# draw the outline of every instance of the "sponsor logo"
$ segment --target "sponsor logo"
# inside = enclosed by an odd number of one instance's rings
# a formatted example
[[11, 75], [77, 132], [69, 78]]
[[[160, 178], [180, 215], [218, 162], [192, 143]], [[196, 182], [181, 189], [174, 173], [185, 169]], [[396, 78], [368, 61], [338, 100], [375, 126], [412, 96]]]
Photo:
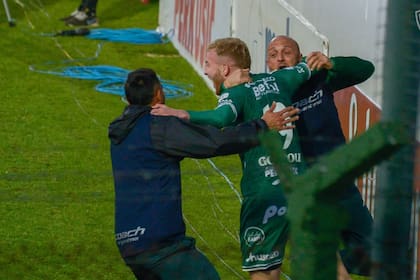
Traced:
[[275, 205], [271, 205], [266, 209], [262, 223], [265, 224], [267, 223], [270, 218], [277, 216], [284, 216], [287, 212], [287, 207], [285, 206], [278, 207]]
[[306, 98], [300, 100], [294, 103], [293, 106], [298, 108], [302, 111], [301, 112], [309, 110], [322, 104], [322, 102], [323, 92], [322, 89], [315, 91], [312, 95]]
[[271, 159], [270, 156], [263, 156], [259, 158], [258, 161], [259, 166], [263, 167], [267, 166], [272, 165]]
[[143, 227], [139, 226], [137, 228], [127, 231], [125, 231], [115, 234], [115, 238], [117, 242], [118, 245], [123, 245], [127, 243], [134, 242], [139, 240], [139, 236], [144, 235], [146, 228], [141, 228]]
[[276, 82], [275, 77], [269, 76], [253, 82], [245, 84], [245, 87], [251, 88], [255, 96], [256, 100], [260, 99], [264, 96], [271, 93], [277, 94], [280, 93], [278, 86]]
[[290, 163], [298, 163], [302, 162], [301, 153], [289, 153], [288, 155], [287, 153], [287, 158]]
[[[301, 153], [289, 153], [288, 155], [287, 153], [287, 158], [290, 163], [298, 163], [302, 162], [302, 158]], [[272, 164], [270, 156], [261, 156], [263, 157], [258, 158], [257, 162], [260, 167], [272, 166]]]
[[280, 184], [281, 183], [280, 179], [277, 179], [271, 183], [273, 184], [271, 185], [275, 186]]
[[227, 105], [232, 105], [233, 103], [234, 102], [230, 99], [222, 99], [224, 100], [219, 100], [217, 107], [217, 108]]
[[[277, 178], [278, 174], [276, 170], [272, 164], [270, 156], [263, 156], [257, 159], [257, 161], [259, 166], [264, 168], [264, 177], [267, 178], [276, 178], [276, 180], [272, 182], [273, 187], [279, 184], [280, 184], [280, 180], [281, 179]], [[302, 160], [301, 153], [291, 153], [287, 154], [288, 161], [291, 163], [298, 163], [302, 162]], [[299, 174], [299, 171], [297, 167], [293, 166], [292, 165], [291, 170], [292, 174], [297, 175]]]
[[264, 171], [265, 178], [266, 177], [272, 178], [277, 176], [277, 173], [274, 167], [272, 166], [268, 167], [266, 167]]
[[305, 70], [306, 69], [299, 65], [296, 65], [295, 67], [296, 71], [300, 74], [302, 74], [306, 72]]
[[257, 227], [251, 227], [247, 228], [244, 235], [244, 239], [248, 247], [253, 247], [253, 246], [262, 244], [265, 239], [265, 234], [263, 230]]
[[219, 100], [219, 101], [225, 99], [229, 96], [229, 93], [224, 93], [220, 95]]
[[255, 255], [253, 254], [251, 252], [246, 260], [246, 262], [251, 262], [264, 261], [271, 260], [279, 256], [279, 251], [273, 251], [273, 252], [266, 254], [258, 254]]
[[291, 167], [291, 170], [292, 174], [296, 175], [300, 175], [298, 174], [300, 173], [298, 167]]
[[224, 105], [228, 105], [233, 103], [231, 99], [229, 97], [229, 93], [223, 93], [222, 95], [221, 93], [219, 100], [218, 99], [218, 104], [217, 108], [222, 106]]

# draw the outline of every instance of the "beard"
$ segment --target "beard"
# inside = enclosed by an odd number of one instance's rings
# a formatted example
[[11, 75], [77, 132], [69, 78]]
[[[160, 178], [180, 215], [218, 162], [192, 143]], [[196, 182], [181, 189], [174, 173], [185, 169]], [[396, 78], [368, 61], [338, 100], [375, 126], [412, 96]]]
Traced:
[[213, 81], [213, 85], [215, 90], [216, 95], [220, 95], [222, 82], [218, 81]]
[[212, 80], [213, 82], [214, 90], [215, 88], [216, 95], [220, 95], [221, 87], [224, 81], [224, 79], [220, 72], [217, 72], [214, 76]]

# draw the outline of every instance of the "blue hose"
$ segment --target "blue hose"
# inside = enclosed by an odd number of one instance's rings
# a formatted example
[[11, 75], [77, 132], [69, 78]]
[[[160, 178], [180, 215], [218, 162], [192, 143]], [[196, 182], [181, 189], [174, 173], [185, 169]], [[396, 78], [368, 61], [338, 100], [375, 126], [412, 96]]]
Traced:
[[[126, 79], [130, 71], [116, 66], [100, 65], [95, 66], [74, 66], [66, 67], [61, 69], [44, 71], [40, 70], [37, 70], [33, 67], [30, 68], [31, 70], [42, 73], [53, 74], [71, 78], [87, 80], [95, 80], [101, 82], [94, 88], [99, 92], [118, 95], [123, 97], [125, 96], [124, 85]], [[164, 90], [165, 96], [167, 98], [187, 97], [192, 95], [191, 88], [192, 90], [192, 85], [169, 80], [166, 80], [159, 78]]]
[[124, 42], [136, 44], [158, 44], [167, 42], [165, 38], [164, 34], [158, 32], [153, 30], [146, 30], [138, 28], [114, 29], [97, 28], [95, 29], [91, 29], [89, 34], [85, 36], [91, 39], [110, 41], [117, 42]]

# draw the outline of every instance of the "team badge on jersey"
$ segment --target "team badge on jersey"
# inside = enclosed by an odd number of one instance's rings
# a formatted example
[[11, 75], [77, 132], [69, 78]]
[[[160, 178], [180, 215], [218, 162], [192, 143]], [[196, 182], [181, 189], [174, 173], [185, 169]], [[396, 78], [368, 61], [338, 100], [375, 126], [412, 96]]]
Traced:
[[248, 228], [247, 228], [244, 235], [244, 239], [248, 247], [252, 247], [256, 245], [259, 245], [263, 243], [265, 239], [265, 234], [263, 230], [257, 227], [250, 227]]

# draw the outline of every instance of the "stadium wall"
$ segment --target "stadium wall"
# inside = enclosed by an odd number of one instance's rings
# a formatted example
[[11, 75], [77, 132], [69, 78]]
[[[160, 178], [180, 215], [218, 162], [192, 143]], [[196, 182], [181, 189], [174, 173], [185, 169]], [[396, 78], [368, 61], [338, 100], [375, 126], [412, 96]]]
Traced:
[[[240, 38], [246, 42], [251, 52], [253, 72], [262, 72], [267, 70], [265, 59], [267, 46], [274, 35], [288, 35], [297, 40], [304, 55], [316, 49], [332, 56], [357, 56], [372, 61], [375, 65], [375, 73], [368, 81], [353, 87], [347, 88], [334, 95], [345, 137], [349, 140], [361, 134], [380, 119], [382, 96], [382, 63], [386, 4], [386, 0], [360, 0], [356, 1], [330, 0], [307, 1], [303, 0], [160, 0], [159, 27], [160, 32], [173, 32], [171, 40], [182, 56], [189, 62], [211, 88], [212, 84], [203, 73], [204, 60], [207, 44], [216, 39], [231, 36]], [[369, 208], [373, 213], [376, 178], [375, 168], [357, 180], [364, 199]], [[415, 178], [417, 197], [420, 190], [420, 180]], [[416, 213], [413, 225], [417, 232], [419, 220]], [[413, 234], [415, 248], [418, 248], [418, 234]], [[420, 170], [419, 160], [416, 160], [416, 171]], [[418, 254], [419, 250], [415, 251], [415, 261], [419, 260]], [[414, 202], [413, 212], [417, 213], [417, 206]], [[417, 158], [420, 159], [420, 149], [418, 149]], [[415, 269], [416, 275], [420, 269]]]
[[381, 74], [380, 58], [382, 57], [380, 26], [382, 26], [380, 12], [384, 10], [381, 6], [381, 0], [357, 1], [341, 1], [322, 0], [318, 1], [278, 0], [160, 0], [159, 27], [163, 32], [175, 31], [172, 41], [181, 54], [192, 64], [198, 73], [207, 79], [203, 74], [204, 53], [207, 43], [218, 38], [230, 36], [239, 37], [247, 43], [250, 49], [252, 57], [252, 71], [257, 72], [266, 71], [265, 59], [267, 46], [271, 38], [276, 35], [290, 35], [298, 41], [304, 55], [313, 50], [328, 51], [330, 55], [355, 55], [375, 62], [376, 70], [373, 77], [359, 86], [377, 104], [381, 104], [381, 94], [377, 87], [378, 78]]
[[[245, 41], [249, 47], [252, 58], [252, 72], [262, 72], [267, 70], [265, 59], [267, 46], [274, 35], [287, 35], [296, 39], [299, 43], [303, 54], [308, 53], [313, 50], [319, 50], [330, 55], [355, 55], [375, 62], [377, 57], [381, 57], [380, 49], [372, 34], [376, 34], [376, 24], [381, 5], [379, 0], [371, 1], [356, 1], [352, 6], [345, 1], [335, 1], [319, 0], [316, 4], [296, 0], [287, 2], [282, 0], [160, 0], [159, 28], [164, 32], [174, 30], [172, 41], [175, 46], [210, 86], [211, 83], [203, 73], [204, 59], [206, 47], [210, 42], [218, 38], [231, 36], [238, 37]], [[374, 83], [378, 84], [378, 78], [374, 76], [366, 82], [355, 87], [348, 88], [335, 95], [335, 99], [346, 138], [349, 140], [361, 134], [379, 120], [380, 108], [374, 97], [376, 92]], [[375, 185], [375, 172], [371, 171], [358, 182], [366, 202], [373, 212], [373, 197]], [[381, 75], [380, 66], [376, 65], [375, 75]], [[343, 6], [335, 3], [343, 2]]]

